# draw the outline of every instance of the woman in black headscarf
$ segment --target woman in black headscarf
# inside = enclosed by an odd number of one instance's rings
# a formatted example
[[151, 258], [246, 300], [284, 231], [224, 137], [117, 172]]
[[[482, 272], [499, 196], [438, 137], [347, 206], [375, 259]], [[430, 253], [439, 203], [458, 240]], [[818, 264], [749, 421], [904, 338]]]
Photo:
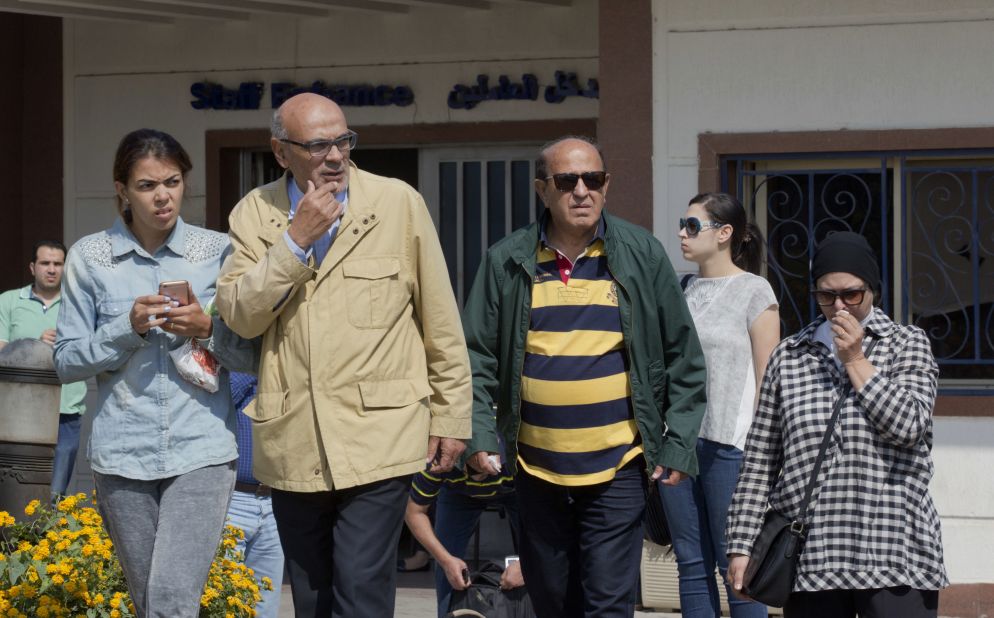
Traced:
[[[837, 398], [845, 398], [805, 518], [807, 536], [792, 593], [784, 609], [786, 618], [839, 618], [875, 616], [936, 617], [939, 590], [948, 584], [943, 561], [939, 518], [927, 488], [932, 475], [932, 411], [937, 388], [938, 369], [925, 333], [915, 326], [895, 324], [874, 302], [880, 297], [881, 282], [875, 254], [861, 235], [840, 231], [821, 242], [812, 261], [813, 297], [824, 315], [778, 345], [772, 355], [764, 379], [726, 529], [732, 589], [742, 591], [750, 553], [768, 507], [790, 518], [799, 516], [800, 505]], [[876, 343], [868, 357], [864, 353], [874, 339]]]

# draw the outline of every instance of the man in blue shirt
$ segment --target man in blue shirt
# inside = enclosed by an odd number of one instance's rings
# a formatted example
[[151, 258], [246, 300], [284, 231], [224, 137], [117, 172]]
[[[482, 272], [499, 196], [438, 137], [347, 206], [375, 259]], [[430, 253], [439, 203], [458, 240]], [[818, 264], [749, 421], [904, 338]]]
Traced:
[[[57, 241], [44, 240], [35, 244], [29, 268], [34, 280], [32, 284], [5, 292], [0, 297], [0, 348], [4, 347], [8, 342], [24, 338], [39, 339], [51, 345], [55, 342], [57, 316], [61, 305], [61, 286], [66, 250], [64, 245]], [[59, 413], [59, 428], [54, 460], [51, 487], [53, 499], [66, 494], [79, 447], [81, 420], [87, 388], [84, 381], [66, 384], [62, 387]]]

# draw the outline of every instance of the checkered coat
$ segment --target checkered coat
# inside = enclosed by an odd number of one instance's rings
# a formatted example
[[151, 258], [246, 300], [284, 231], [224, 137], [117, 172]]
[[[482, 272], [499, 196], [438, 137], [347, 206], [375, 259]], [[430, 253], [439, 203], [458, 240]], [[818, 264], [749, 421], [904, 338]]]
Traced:
[[844, 371], [832, 360], [830, 350], [812, 338], [823, 317], [781, 342], [772, 354], [761, 389], [758, 407], [745, 447], [745, 457], [727, 519], [727, 553], [749, 555], [768, 506], [792, 517], [797, 515], [835, 401], [840, 393], [847, 393], [808, 511], [808, 538], [801, 557], [795, 591], [880, 588], [906, 585], [930, 591], [948, 585], [943, 559], [939, 518], [927, 487], [932, 476], [932, 410], [936, 394], [938, 370], [925, 333], [917, 327], [896, 324], [876, 307], [865, 328], [864, 349], [872, 339], [880, 339], [868, 360], [879, 370], [858, 393], [854, 392]]

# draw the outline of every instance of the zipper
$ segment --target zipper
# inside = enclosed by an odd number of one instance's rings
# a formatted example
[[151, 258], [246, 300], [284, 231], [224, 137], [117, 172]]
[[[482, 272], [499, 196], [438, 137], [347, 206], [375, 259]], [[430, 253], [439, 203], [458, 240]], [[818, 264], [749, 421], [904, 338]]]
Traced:
[[[515, 463], [515, 468], [517, 468], [518, 449], [517, 446], [522, 422], [521, 417], [521, 387], [523, 379], [523, 365], [526, 352], [524, 344], [521, 350], [520, 357], [517, 361], [516, 371], [518, 379], [518, 387], [513, 395], [515, 400], [512, 403], [517, 421], [515, 429], [514, 451]], [[523, 263], [519, 263], [520, 268], [527, 278], [528, 282], [527, 293], [527, 301], [523, 311], [523, 315], [517, 326], [520, 332], [521, 326], [520, 322], [530, 320], [530, 314], [532, 299], [533, 274], [529, 274]], [[524, 343], [527, 341], [528, 323], [526, 322], [524, 326]]]

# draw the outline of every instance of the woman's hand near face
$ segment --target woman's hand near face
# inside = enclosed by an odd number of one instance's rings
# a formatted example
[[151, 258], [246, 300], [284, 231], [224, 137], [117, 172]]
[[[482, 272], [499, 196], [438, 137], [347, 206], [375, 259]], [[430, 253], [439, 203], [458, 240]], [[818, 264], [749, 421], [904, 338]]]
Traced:
[[188, 337], [207, 338], [212, 334], [213, 323], [211, 317], [204, 312], [192, 289], [188, 289], [190, 304], [176, 307], [170, 310], [168, 317], [162, 327], [165, 331], [179, 336]]
[[832, 320], [832, 328], [838, 356], [855, 390], [859, 392], [867, 382], [876, 374], [877, 370], [864, 355], [862, 347], [864, 336], [864, 331], [859, 321], [847, 311], [841, 310], [836, 313]]
[[144, 337], [151, 328], [164, 325], [169, 315], [178, 305], [165, 296], [155, 294], [142, 296], [136, 298], [129, 315], [131, 325], [135, 332]]
[[852, 314], [845, 310], [839, 310], [831, 320], [838, 357], [843, 364], [850, 363], [859, 360], [863, 357], [862, 344], [864, 332], [860, 323]]

